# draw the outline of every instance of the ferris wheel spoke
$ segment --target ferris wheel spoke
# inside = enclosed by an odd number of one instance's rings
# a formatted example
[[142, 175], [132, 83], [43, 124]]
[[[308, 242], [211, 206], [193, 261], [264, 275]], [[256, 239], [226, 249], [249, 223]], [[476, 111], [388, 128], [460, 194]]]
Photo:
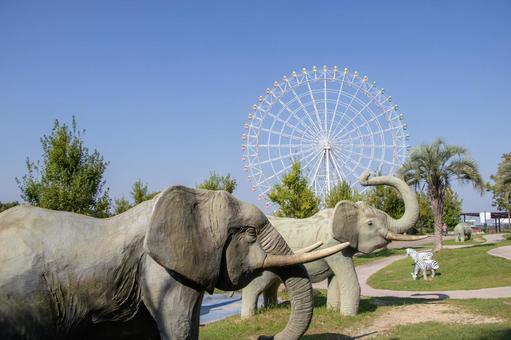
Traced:
[[335, 170], [337, 174], [339, 181], [339, 182], [345, 179], [346, 177], [345, 178], [344, 174], [342, 175], [341, 176], [342, 171], [338, 166], [336, 160], [334, 159], [336, 158], [331, 155], [333, 154], [329, 154], [330, 160], [331, 164], [332, 163]]
[[[380, 133], [389, 132], [393, 130], [397, 130], [399, 128], [395, 127], [389, 127], [391, 128], [384, 129], [379, 132]], [[368, 137], [372, 134], [363, 134], [365, 135], [360, 135], [360, 137], [365, 138], [363, 137]]]
[[305, 75], [306, 79], [306, 83], [308, 88], [308, 93], [310, 97], [315, 113], [318, 124], [319, 128], [320, 126], [320, 131], [324, 132], [322, 127], [321, 120], [320, 116], [319, 115], [318, 109], [316, 105], [316, 101], [314, 97], [312, 89], [307, 75]]
[[319, 157], [318, 161], [314, 167], [316, 168], [316, 169], [312, 178], [311, 179], [310, 184], [316, 183], [317, 185], [316, 179], [322, 162], [325, 152], [321, 152], [321, 156]]
[[[293, 116], [300, 121], [302, 125], [305, 128], [309, 129], [309, 130], [312, 134], [316, 134], [320, 133], [320, 131], [313, 120], [311, 118], [309, 113], [304, 108], [305, 115], [308, 119], [310, 123], [310, 124], [305, 123], [300, 117], [297, 113], [298, 109], [296, 111], [291, 109], [288, 104], [283, 102], [282, 100], [282, 96], [278, 96], [275, 98], [278, 98], [278, 103], [289, 112], [291, 116]], [[304, 107], [303, 103], [301, 102], [299, 97], [291, 86], [289, 84], [290, 91], [294, 94], [295, 98], [300, 105], [300, 107]], [[284, 93], [285, 92], [283, 88], [279, 85], [278, 84], [279, 89]]]
[[[267, 182], [291, 169], [294, 162], [290, 162], [287, 166], [278, 171], [273, 173], [273, 174], [261, 181], [256, 184], [259, 185]], [[308, 153], [307, 155], [301, 158], [301, 159], [297, 161], [301, 163], [301, 162], [309, 157], [312, 153]]]
[[323, 96], [324, 106], [323, 110], [324, 114], [324, 131], [326, 135], [328, 131], [328, 129], [327, 124], [328, 126], [328, 120], [327, 116], [328, 112], [328, 107], [327, 102], [328, 104], [327, 97], [327, 83], [326, 70], [323, 70], [324, 76], [323, 85], [324, 83], [324, 98]]
[[321, 127], [317, 126], [313, 120], [312, 121], [311, 115], [308, 111], [298, 95], [294, 89], [295, 88], [291, 88], [291, 90], [297, 101], [304, 112], [306, 117], [309, 118], [310, 121], [313, 125], [315, 129], [319, 135], [321, 132]]
[[[356, 88], [356, 92], [352, 95], [349, 103], [346, 107], [342, 114], [342, 115], [333, 131], [336, 132], [339, 126], [339, 125], [343, 120], [351, 106], [353, 102], [358, 95], [360, 88], [358, 85]], [[351, 81], [353, 83], [354, 80], [356, 76], [354, 75]]]
[[[290, 116], [289, 114], [287, 120], [283, 120], [283, 119], [279, 117], [279, 114], [276, 115], [270, 112], [266, 112], [266, 116], [267, 115], [278, 121], [283, 124], [282, 128], [283, 130], [286, 126], [287, 127], [294, 129], [295, 129], [301, 133], [305, 136], [306, 134], [312, 141], [314, 138], [314, 131], [311, 130], [309, 126], [306, 125], [300, 117], [296, 115], [291, 111], [289, 109], [287, 105], [284, 108], [288, 110], [291, 114]], [[290, 123], [289, 121], [291, 117], [295, 117], [305, 129], [300, 128], [296, 125]], [[265, 100], [266, 103], [270, 104], [270, 103]]]
[[331, 134], [333, 123], [334, 123], [337, 112], [338, 111], [339, 101], [341, 97], [342, 91], [343, 93], [343, 88], [346, 75], [346, 71], [345, 71], [342, 78], [340, 88], [337, 95], [336, 102], [333, 112], [333, 118], [332, 118], [328, 132], [328, 136], [332, 135]]
[[362, 109], [355, 113], [345, 126], [336, 133], [333, 138], [335, 138], [344, 131], [347, 126], [352, 122], [360, 115], [361, 115], [368, 106], [381, 94], [382, 94], [382, 90], [381, 90], [371, 98], [370, 99], [363, 107]]
[[269, 158], [263, 161], [258, 162], [250, 164], [253, 166], [258, 166], [263, 165], [276, 161], [287, 158], [291, 158], [302, 154], [305, 153], [314, 148], [314, 146], [311, 147], [305, 150], [301, 150], [298, 152], [278, 157], [273, 158]]
[[[353, 160], [345, 155], [335, 150], [333, 150], [333, 154], [336, 155], [338, 160], [341, 161], [342, 165], [341, 169], [342, 168], [346, 168], [349, 172], [352, 172], [353, 169], [349, 167], [349, 163], [353, 163]], [[346, 175], [346, 171], [345, 173], [343, 170], [343, 174]], [[345, 176], [345, 178], [349, 178], [346, 176]]]
[[343, 138], [344, 136], [349, 134], [356, 130], [356, 129], [366, 125], [374, 121], [379, 122], [378, 118], [379, 119], [380, 118], [390, 111], [394, 110], [394, 107], [391, 108], [386, 110], [376, 115], [375, 115], [369, 120], [365, 122], [351, 130], [346, 132], [340, 136], [337, 137], [337, 136], [334, 138]]
[[314, 163], [314, 160], [320, 156], [321, 156], [322, 151], [318, 152], [317, 150], [313, 152], [306, 157], [304, 158], [306, 159], [311, 156], [312, 156], [309, 160], [303, 167], [304, 169], [308, 169], [308, 168], [313, 161]]
[[291, 109], [287, 103], [285, 103], [279, 98], [278, 102], [290, 115], [290, 117], [295, 117], [305, 129], [307, 129], [311, 135], [316, 135], [320, 133], [317, 129], [314, 123], [308, 114], [304, 114], [312, 124], [308, 124], [299, 116], [297, 112], [303, 105], [299, 107], [296, 111]]

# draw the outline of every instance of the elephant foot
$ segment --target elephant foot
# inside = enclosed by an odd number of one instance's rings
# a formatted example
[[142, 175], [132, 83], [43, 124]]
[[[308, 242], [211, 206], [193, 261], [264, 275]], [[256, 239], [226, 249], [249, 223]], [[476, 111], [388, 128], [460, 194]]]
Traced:
[[331, 310], [338, 311], [339, 309], [339, 305], [337, 304], [338, 305], [334, 304], [331, 304], [327, 303], [327, 310]]
[[353, 316], [357, 315], [357, 309], [342, 309], [340, 310], [340, 314], [343, 316]]

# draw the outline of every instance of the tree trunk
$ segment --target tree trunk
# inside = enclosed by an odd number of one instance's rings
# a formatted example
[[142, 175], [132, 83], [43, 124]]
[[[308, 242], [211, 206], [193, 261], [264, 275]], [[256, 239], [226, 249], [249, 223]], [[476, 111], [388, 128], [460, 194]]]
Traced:
[[443, 205], [440, 199], [431, 197], [432, 211], [434, 219], [434, 238], [433, 251], [436, 252], [440, 251], [442, 248], [442, 221], [443, 209]]

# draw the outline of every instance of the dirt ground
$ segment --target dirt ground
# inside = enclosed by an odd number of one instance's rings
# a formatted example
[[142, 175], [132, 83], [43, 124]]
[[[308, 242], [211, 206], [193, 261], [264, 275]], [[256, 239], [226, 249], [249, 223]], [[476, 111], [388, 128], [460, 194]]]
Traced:
[[432, 303], [407, 305], [395, 308], [380, 316], [375, 319], [368, 325], [362, 329], [354, 330], [350, 331], [350, 336], [357, 338], [370, 338], [385, 333], [395, 327], [400, 325], [413, 324], [425, 322], [435, 322], [457, 324], [475, 324], [496, 323], [503, 322], [503, 320], [495, 317], [484, 316], [470, 313], [460, 308], [440, 302]]

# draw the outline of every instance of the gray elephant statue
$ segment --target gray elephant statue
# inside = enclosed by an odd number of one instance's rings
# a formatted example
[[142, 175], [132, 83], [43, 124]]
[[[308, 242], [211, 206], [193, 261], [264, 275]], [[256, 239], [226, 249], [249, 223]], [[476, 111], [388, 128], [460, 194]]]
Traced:
[[[359, 179], [360, 183], [365, 186], [388, 185], [397, 189], [400, 193], [405, 204], [405, 214], [397, 221], [384, 212], [373, 207], [364, 202], [341, 201], [333, 208], [323, 210], [311, 217], [302, 219], [270, 217], [271, 222], [293, 250], [299, 249], [315, 242], [328, 246], [349, 242], [351, 246], [337, 254], [305, 265], [313, 284], [328, 279], [327, 307], [331, 309], [340, 310], [341, 315], [353, 315], [357, 314], [360, 298], [360, 288], [352, 257], [357, 252], [368, 253], [385, 246], [393, 240], [419, 240], [427, 236], [419, 236], [401, 235], [417, 222], [419, 211], [418, 203], [415, 194], [405, 182], [393, 176], [380, 176], [369, 179], [369, 172], [364, 172]], [[254, 315], [256, 311], [258, 298], [262, 292], [264, 299], [264, 304], [268, 306], [277, 302], [277, 291], [281, 280], [273, 273], [265, 271], [261, 276], [253, 280], [242, 292], [242, 308], [241, 315], [245, 318]]]
[[147, 332], [129, 338], [134, 339], [198, 339], [200, 309], [204, 291], [212, 293], [215, 288], [231, 291], [241, 289], [264, 270], [273, 273], [284, 282], [291, 296], [291, 316], [285, 329], [276, 335], [274, 339], [298, 339], [307, 329], [312, 317], [313, 302], [311, 284], [303, 263], [328, 256], [345, 248], [348, 244], [341, 244], [329, 249], [300, 254], [294, 254], [263, 213], [255, 206], [240, 201], [224, 191], [197, 190], [175, 185], [167, 189], [153, 199], [142, 203], [124, 213], [111, 218], [99, 219], [71, 213], [26, 206], [12, 208], [0, 213], [0, 339], [110, 339], [122, 337], [131, 321], [135, 320], [134, 331]]
[[455, 242], [463, 242], [466, 240], [470, 240], [472, 236], [472, 229], [470, 224], [463, 222], [461, 222], [454, 227], [455, 238]]

